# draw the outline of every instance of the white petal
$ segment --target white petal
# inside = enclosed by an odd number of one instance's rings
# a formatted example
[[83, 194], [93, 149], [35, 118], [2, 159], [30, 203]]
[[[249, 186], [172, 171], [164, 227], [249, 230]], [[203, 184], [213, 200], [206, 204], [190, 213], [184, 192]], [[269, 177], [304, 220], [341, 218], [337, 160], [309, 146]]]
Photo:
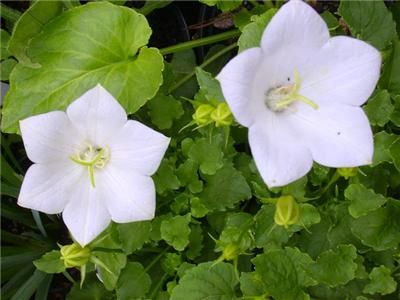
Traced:
[[22, 137], [27, 154], [30, 160], [36, 163], [44, 163], [69, 160], [69, 157], [76, 152], [79, 146], [77, 143], [79, 140], [77, 137], [77, 132], [64, 112], [58, 111], [51, 112], [34, 116], [28, 118], [20, 121], [20, 128]]
[[72, 122], [86, 138], [88, 142], [100, 147], [104, 147], [111, 136], [126, 123], [127, 119], [126, 113], [122, 107], [112, 95], [100, 85], [97, 86], [88, 91], [72, 103], [71, 103], [67, 109], [68, 116]]
[[312, 167], [312, 159], [309, 151], [299, 138], [294, 135], [290, 127], [290, 124], [273, 116], [264, 123], [260, 123], [253, 125], [249, 130], [249, 141], [253, 157], [257, 167], [263, 179], [269, 187], [283, 186], [292, 182], [304, 176]]
[[298, 0], [293, 0], [285, 4], [281, 8], [271, 20], [264, 32], [262, 37], [261, 46], [266, 53], [280, 51], [284, 50], [285, 55], [294, 54], [300, 49], [303, 51], [308, 52], [309, 55], [313, 55], [312, 51], [317, 49], [323, 45], [329, 38], [329, 31], [326, 24], [316, 11], [311, 7], [302, 1]]
[[293, 116], [297, 125], [296, 129], [304, 140], [312, 153], [313, 159], [320, 164], [331, 167], [353, 167], [372, 163], [373, 147], [373, 139], [372, 132], [367, 117], [361, 108], [344, 105], [324, 105], [315, 110], [307, 106], [300, 107]]
[[[104, 202], [104, 192], [96, 179], [96, 186], [94, 189], [90, 184], [87, 172], [85, 175], [70, 193], [70, 199], [63, 212], [63, 219], [66, 225], [73, 237], [81, 246], [85, 246], [93, 240], [109, 225], [111, 218]], [[98, 177], [96, 173], [94, 178]]]
[[154, 218], [155, 210], [155, 189], [153, 181], [150, 177], [137, 174], [137, 173], [131, 170], [129, 166], [116, 168], [116, 167], [110, 165], [101, 173], [101, 183], [107, 207], [113, 221], [122, 223], [145, 220], [149, 220]]
[[49, 214], [53, 214], [60, 213], [64, 208], [70, 198], [70, 195], [82, 177], [83, 173], [83, 167], [71, 163], [34, 164], [30, 167], [25, 175], [18, 199], [18, 204], [23, 207], [34, 209]]
[[251, 48], [240, 53], [226, 64], [217, 77], [221, 85], [223, 94], [232, 112], [238, 122], [244, 126], [249, 127], [254, 121], [254, 114], [258, 108], [258, 102], [253, 100], [252, 91], [254, 86], [253, 82], [256, 75], [256, 71], [261, 63], [262, 55], [261, 48]]
[[303, 72], [302, 85], [300, 93], [319, 103], [333, 103], [338, 102], [358, 106], [364, 103], [372, 93], [379, 79], [381, 62], [381, 56], [378, 50], [366, 43], [362, 41], [348, 37], [339, 36], [330, 39], [315, 56], [312, 63]]
[[143, 175], [153, 175], [158, 168], [168, 146], [170, 139], [162, 134], [144, 125], [139, 122], [130, 120], [124, 126], [121, 130], [117, 132], [114, 138], [110, 141], [109, 145], [111, 153], [111, 163], [115, 166], [128, 167]]

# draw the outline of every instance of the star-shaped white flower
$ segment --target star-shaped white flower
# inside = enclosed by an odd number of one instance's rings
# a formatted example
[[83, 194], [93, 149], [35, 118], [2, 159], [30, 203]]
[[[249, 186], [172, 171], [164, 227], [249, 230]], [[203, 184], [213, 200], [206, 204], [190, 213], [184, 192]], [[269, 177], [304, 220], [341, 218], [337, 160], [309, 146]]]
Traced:
[[366, 43], [350, 37], [340, 36], [330, 38], [327, 26], [323, 20], [310, 6], [299, 0], [292, 0], [281, 8], [272, 19], [263, 33], [260, 48], [251, 48], [242, 52], [228, 63], [217, 77], [221, 84], [223, 93], [237, 121], [242, 125], [249, 128], [249, 142], [258, 170], [269, 187], [285, 185], [303, 176], [311, 169], [313, 160], [323, 165], [331, 167], [351, 167], [370, 164], [372, 160], [373, 148], [372, 132], [367, 118], [360, 106], [366, 101], [373, 91], [379, 77], [381, 61], [380, 53], [374, 48]]
[[102, 86], [97, 85], [69, 105], [66, 111], [55, 111], [30, 117], [20, 122], [20, 128], [27, 155], [34, 164], [28, 169], [23, 182], [18, 200], [18, 205], [51, 214], [62, 213], [63, 219], [75, 240], [84, 246], [94, 239], [107, 227], [111, 220], [121, 223], [152, 219], [155, 212], [155, 188], [151, 176], [158, 168], [168, 146], [170, 139], [137, 121], [129, 120], [123, 108]]

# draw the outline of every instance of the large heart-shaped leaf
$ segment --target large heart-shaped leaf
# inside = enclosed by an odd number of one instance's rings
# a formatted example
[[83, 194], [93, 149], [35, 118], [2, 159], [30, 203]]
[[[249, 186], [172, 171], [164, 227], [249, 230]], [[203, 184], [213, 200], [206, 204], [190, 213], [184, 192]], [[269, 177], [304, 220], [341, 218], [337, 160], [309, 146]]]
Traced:
[[151, 34], [151, 30], [144, 16], [127, 7], [116, 6], [106, 2], [89, 4], [69, 10], [43, 27], [43, 31], [32, 40], [28, 49], [27, 54], [34, 63], [40, 64], [41, 68], [32, 68], [18, 64], [12, 73], [10, 79], [11, 87], [4, 104], [2, 124], [3, 131], [13, 133], [18, 131], [18, 121], [32, 115], [55, 110], [61, 110], [87, 90], [99, 83], [112, 93], [129, 113], [137, 111], [146, 101], [154, 96], [162, 82], [163, 59], [158, 49], [144, 47], [147, 43]]

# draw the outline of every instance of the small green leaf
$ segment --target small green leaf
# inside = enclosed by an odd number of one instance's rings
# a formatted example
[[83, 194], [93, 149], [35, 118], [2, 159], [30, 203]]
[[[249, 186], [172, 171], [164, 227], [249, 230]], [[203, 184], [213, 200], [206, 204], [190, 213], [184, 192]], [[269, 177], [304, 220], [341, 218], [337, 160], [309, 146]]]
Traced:
[[144, 268], [140, 263], [136, 262], [128, 262], [125, 267], [122, 271], [117, 283], [116, 289], [116, 293], [119, 300], [128, 300], [140, 298], [143, 298], [149, 290], [152, 282], [150, 276], [146, 272]]
[[377, 251], [387, 250], [393, 247], [397, 247], [400, 241], [400, 223], [399, 219], [400, 211], [400, 205], [395, 201], [388, 201], [386, 207], [375, 210], [367, 215], [354, 220], [351, 225], [351, 229], [354, 235], [360, 239], [362, 243], [372, 248]]
[[6, 59], [0, 62], [0, 80], [5, 81], [9, 81], [9, 78], [12, 71], [17, 64], [17, 62], [15, 59], [11, 58], [7, 59]]
[[22, 64], [33, 67], [40, 67], [40, 64], [31, 61], [27, 55], [26, 51], [32, 38], [34, 37], [42, 31], [44, 26], [57, 16], [63, 12], [64, 4], [60, 1], [55, 1], [37, 0], [24, 12], [15, 25], [13, 31], [9, 44], [8, 49], [18, 60]]
[[382, 128], [390, 119], [390, 117], [394, 110], [394, 106], [391, 102], [391, 98], [389, 92], [386, 90], [380, 90], [369, 100], [367, 104], [364, 108], [370, 121], [372, 125], [378, 125]]
[[390, 134], [384, 131], [382, 131], [374, 135], [375, 146], [373, 160], [373, 166], [375, 166], [383, 162], [390, 162], [392, 161], [392, 157], [389, 150], [392, 144], [393, 144], [398, 140], [400, 139], [400, 136], [394, 134]]
[[230, 264], [222, 262], [215, 265], [209, 262], [200, 264], [197, 266], [186, 271], [184, 275], [180, 280], [178, 285], [172, 290], [171, 300], [200, 300], [204, 299], [227, 300], [236, 299], [235, 288], [238, 282], [234, 267]]
[[200, 225], [192, 225], [191, 228], [191, 232], [190, 232], [188, 249], [186, 252], [186, 256], [190, 259], [194, 259], [200, 255], [203, 248], [204, 247], [203, 242], [204, 238], [202, 229]]
[[282, 250], [272, 250], [272, 251], [256, 256], [252, 261], [255, 266], [255, 271], [258, 277], [264, 282], [266, 289], [264, 292], [268, 292], [275, 300], [285, 300], [289, 299], [294, 300], [305, 300], [310, 298], [304, 293], [300, 284], [296, 268], [289, 254]]
[[134, 222], [122, 224], [114, 224], [118, 230], [119, 238], [121, 242], [123, 250], [128, 254], [132, 253], [136, 250], [141, 249], [144, 244], [145, 243], [150, 240], [152, 226], [150, 221], [140, 221], [138, 222]]
[[371, 273], [369, 275], [370, 282], [364, 288], [363, 292], [369, 294], [374, 294], [378, 293], [382, 295], [390, 294], [394, 292], [397, 287], [397, 283], [391, 275], [391, 270], [384, 266], [380, 266], [372, 269]]
[[151, 30], [144, 16], [138, 14], [130, 8], [113, 5], [107, 2], [98, 2], [84, 5], [71, 9], [64, 13], [42, 28], [41, 32], [32, 39], [29, 45], [28, 54], [32, 61], [40, 64], [41, 68], [31, 68], [18, 64], [12, 73], [10, 90], [6, 97], [4, 104], [2, 123], [2, 129], [7, 132], [18, 132], [18, 121], [32, 115], [55, 110], [62, 110], [89, 89], [100, 83], [118, 100], [128, 113], [136, 112], [149, 99], [155, 95], [162, 81], [163, 58], [157, 49], [144, 47], [150, 36]]
[[381, 78], [379, 82], [379, 87], [386, 89], [393, 95], [400, 95], [400, 41], [398, 38], [393, 44], [392, 52], [389, 58], [385, 61]]
[[207, 183], [203, 191], [199, 196], [199, 197], [205, 205], [210, 211], [215, 210], [224, 210], [228, 208], [232, 208], [235, 204], [243, 200], [251, 198], [251, 190], [242, 174], [233, 167], [229, 165], [226, 165], [215, 173], [215, 175], [206, 177], [206, 181]]
[[183, 251], [189, 243], [189, 236], [191, 231], [189, 225], [191, 219], [189, 214], [185, 216], [176, 216], [162, 221], [160, 230], [162, 239], [164, 239], [168, 244], [172, 246], [179, 251]]
[[[390, 117], [390, 119], [396, 126], [400, 127], [400, 95], [397, 95], [393, 97], [394, 106], [394, 110]], [[399, 47], [400, 49], [400, 46]]]
[[400, 137], [392, 144], [391, 145], [389, 149], [390, 155], [394, 164], [398, 171], [399, 170], [400, 172]]
[[208, 175], [212, 175], [216, 173], [223, 165], [223, 153], [219, 145], [214, 138], [210, 143], [210, 140], [205, 138], [199, 138], [201, 139], [196, 139], [195, 143], [191, 146], [188, 154], [189, 158], [199, 164], [201, 172]]
[[92, 272], [88, 274], [87, 273], [85, 281], [81, 288], [79, 283], [75, 283], [70, 291], [65, 298], [68, 300], [108, 300], [113, 298], [113, 294], [105, 289], [103, 284], [97, 279], [95, 272]]
[[222, 93], [221, 87], [218, 81], [209, 73], [205, 71], [199, 67], [196, 67], [195, 72], [196, 70], [196, 76], [201, 90], [209, 101], [216, 100], [223, 102], [225, 99]]
[[391, 12], [388, 10], [383, 1], [371, 1], [354, 0], [350, 1], [341, 1], [338, 12], [343, 18], [349, 27], [351, 32], [354, 37], [358, 37], [379, 49], [382, 49], [386, 47], [396, 35], [396, 24], [393, 20]]
[[149, 101], [147, 105], [149, 109], [149, 115], [153, 123], [160, 129], [168, 129], [172, 127], [173, 121], [180, 118], [184, 113], [181, 102], [177, 100], [172, 96], [168, 96], [161, 94], [157, 94], [154, 98]]
[[177, 170], [177, 175], [182, 185], [187, 186], [191, 193], [198, 193], [202, 191], [203, 187], [203, 182], [199, 179], [198, 174], [198, 170], [199, 164], [191, 159], [186, 159], [184, 163], [179, 166]]
[[357, 218], [377, 209], [386, 203], [386, 198], [380, 194], [376, 194], [372, 189], [368, 189], [360, 184], [353, 184], [349, 185], [345, 191], [345, 197], [351, 202], [348, 209], [352, 217]]
[[221, 11], [226, 12], [232, 10], [236, 8], [242, 4], [242, 0], [201, 0], [199, 1], [209, 6], [217, 6]]
[[10, 34], [6, 31], [4, 29], [0, 29], [0, 60], [2, 60], [7, 58], [11, 55], [10, 54], [8, 50], [8, 43], [10, 38]]
[[51, 250], [53, 251], [48, 252], [41, 257], [41, 258], [34, 261], [33, 263], [37, 269], [43, 272], [51, 274], [56, 273], [60, 273], [65, 271], [65, 268], [64, 263], [61, 259], [60, 251], [56, 250]]
[[196, 197], [192, 198], [191, 198], [190, 202], [191, 212], [192, 216], [196, 218], [201, 218], [205, 216], [209, 211], [205, 205], [201, 200], [200, 198]]
[[159, 168], [156, 173], [153, 177], [156, 187], [157, 193], [162, 194], [169, 190], [175, 190], [179, 188], [180, 186], [180, 182], [178, 178], [175, 174], [175, 167], [174, 167], [172, 162], [167, 159], [163, 159]]
[[265, 290], [266, 290], [264, 282], [261, 279], [255, 272], [247, 273], [243, 272], [241, 273], [240, 282], [240, 288], [244, 296], [261, 296], [265, 294]]
[[276, 9], [270, 9], [261, 15], [251, 17], [252, 22], [248, 24], [243, 28], [242, 33], [238, 40], [239, 52], [249, 48], [255, 47], [259, 47], [263, 32], [266, 27], [276, 12]]
[[356, 248], [352, 245], [340, 245], [333, 250], [328, 250], [324, 252], [317, 258], [316, 262], [308, 267], [307, 271], [311, 277], [315, 279], [317, 282], [326, 284], [332, 287], [339, 285], [345, 284], [354, 278], [357, 265], [354, 261], [357, 257], [357, 253]]

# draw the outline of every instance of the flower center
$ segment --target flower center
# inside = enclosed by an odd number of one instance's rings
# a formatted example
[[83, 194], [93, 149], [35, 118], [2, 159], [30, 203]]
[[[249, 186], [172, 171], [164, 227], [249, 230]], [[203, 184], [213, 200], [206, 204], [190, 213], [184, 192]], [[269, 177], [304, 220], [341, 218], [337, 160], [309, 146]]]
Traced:
[[279, 112], [283, 111], [289, 107], [292, 103], [296, 101], [300, 101], [310, 106], [315, 109], [318, 109], [318, 105], [316, 103], [302, 95], [298, 94], [301, 86], [301, 82], [300, 75], [296, 69], [294, 72], [294, 84], [287, 85], [283, 86], [279, 86], [274, 88], [269, 89], [265, 94], [265, 103], [267, 107], [271, 110], [275, 112]]
[[101, 169], [105, 167], [110, 158], [109, 151], [107, 147], [103, 148], [96, 148], [89, 144], [83, 151], [71, 156], [70, 159], [74, 162], [87, 168], [90, 181], [92, 187], [95, 187], [95, 183], [94, 172], [97, 169]]

